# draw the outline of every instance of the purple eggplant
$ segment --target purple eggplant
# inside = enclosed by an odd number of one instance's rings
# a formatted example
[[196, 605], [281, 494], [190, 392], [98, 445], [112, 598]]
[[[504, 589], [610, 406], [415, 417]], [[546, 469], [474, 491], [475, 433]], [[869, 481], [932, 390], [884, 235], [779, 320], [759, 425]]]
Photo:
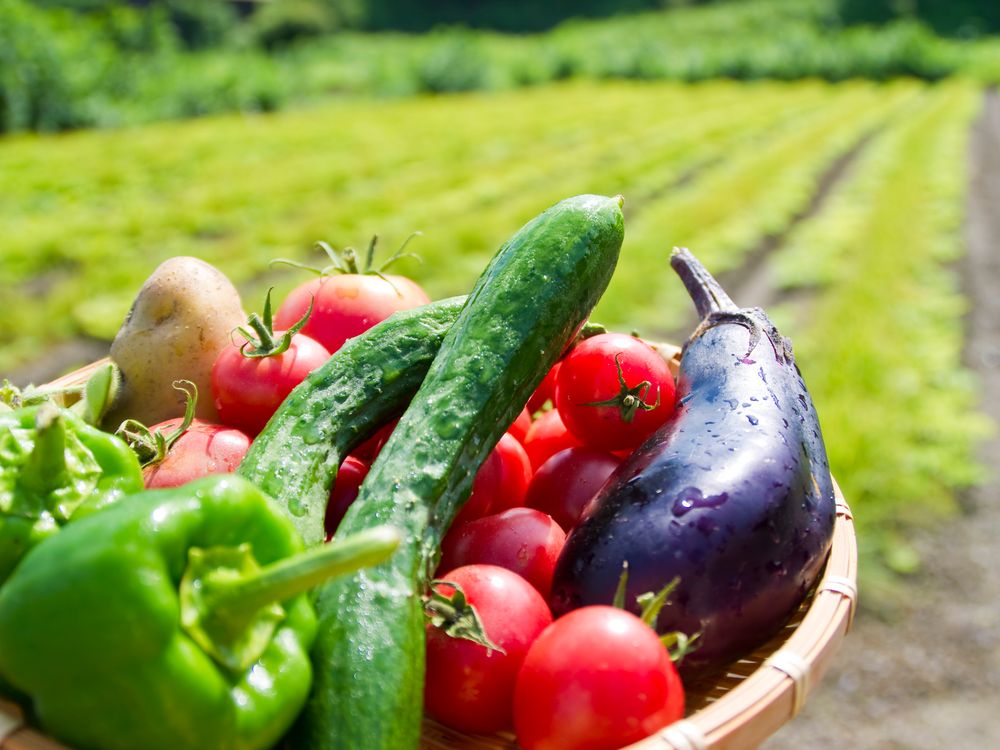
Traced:
[[760, 308], [740, 309], [688, 250], [675, 250], [671, 259], [702, 320], [683, 348], [678, 381], [678, 414], [622, 463], [589, 506], [583, 520], [570, 534], [556, 567], [550, 603], [556, 616], [583, 605], [612, 603], [625, 563], [628, 569], [627, 602], [646, 592], [657, 592], [677, 576], [679, 583], [657, 619], [658, 632], [700, 633], [698, 646], [680, 665], [685, 678], [716, 671], [765, 642], [783, 626], [818, 578], [830, 548], [835, 515], [834, 491], [817, 414], [792, 355], [791, 346]]

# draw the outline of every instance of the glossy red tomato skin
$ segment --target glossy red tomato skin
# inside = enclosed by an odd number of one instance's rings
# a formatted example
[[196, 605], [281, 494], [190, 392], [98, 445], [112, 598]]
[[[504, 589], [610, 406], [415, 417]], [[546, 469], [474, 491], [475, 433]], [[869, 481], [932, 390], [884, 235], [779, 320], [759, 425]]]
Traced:
[[548, 402], [554, 401], [555, 384], [560, 363], [558, 361], [546, 374], [541, 382], [529, 399], [526, 407], [530, 414], [534, 415], [538, 411]]
[[[555, 403], [569, 432], [583, 443], [609, 451], [634, 449], [674, 415], [675, 409], [675, 382], [668, 366], [661, 356], [646, 343], [632, 336], [618, 333], [605, 333], [581, 341], [562, 361], [556, 381]], [[633, 387], [647, 380], [651, 384], [643, 399], [648, 404], [660, 404], [651, 410], [637, 410], [630, 421], [624, 421], [618, 406], [594, 406], [590, 404], [611, 399], [620, 394], [621, 388], [616, 363], [618, 357], [627, 386]]]
[[533, 476], [526, 495], [525, 505], [540, 510], [550, 516], [568, 533], [580, 520], [587, 505], [622, 461], [622, 459], [602, 450], [585, 446], [576, 446], [557, 452], [540, 466]]
[[362, 460], [353, 456], [347, 456], [339, 468], [330, 494], [325, 517], [325, 528], [328, 542], [332, 537], [351, 504], [357, 498], [360, 486], [367, 474], [370, 468], [369, 464]]
[[388, 440], [399, 420], [395, 419], [379, 428], [374, 434], [355, 448], [351, 453], [352, 456], [370, 464], [378, 455], [382, 448]]
[[527, 453], [521, 443], [509, 433], [504, 433], [477, 473], [471, 494], [453, 522], [453, 527], [499, 512], [508, 508], [523, 506], [525, 497], [532, 473]]
[[507, 432], [514, 436], [519, 442], [523, 443], [532, 423], [531, 416], [526, 406], [519, 414], [512, 425], [508, 428]]
[[524, 447], [528, 455], [533, 470], [535, 471], [554, 454], [567, 448], [582, 445], [581, 441], [568, 431], [557, 409], [552, 409], [543, 413], [534, 421], [529, 429], [524, 441]]
[[[164, 460], [143, 470], [144, 481], [146, 488], [159, 488], [176, 487], [203, 476], [230, 473], [236, 470], [250, 446], [251, 438], [245, 433], [235, 428], [195, 419], [186, 431], [173, 444]], [[182, 420], [176, 417], [153, 426], [149, 431], [161, 430], [166, 436], [175, 431]]]
[[332, 353], [339, 349], [347, 339], [357, 336], [396, 312], [426, 304], [431, 301], [425, 291], [411, 279], [396, 275], [386, 275], [388, 281], [373, 274], [339, 274], [317, 278], [304, 283], [292, 290], [279, 307], [274, 316], [275, 328], [287, 329], [304, 316], [312, 301], [313, 307], [310, 317], [301, 332], [320, 342]]
[[494, 565], [468, 565], [448, 572], [442, 578], [457, 582], [478, 613], [489, 638], [506, 652], [492, 651], [471, 641], [452, 638], [431, 624], [427, 626], [427, 661], [425, 691], [425, 707], [428, 713], [442, 723], [460, 731], [471, 733], [490, 733], [511, 728], [514, 685], [523, 659], [532, 643], [552, 622], [551, 614], [543, 598], [527, 581], [509, 570]]
[[537, 510], [519, 506], [472, 521], [449, 531], [441, 545], [442, 555], [439, 569], [447, 570], [473, 564], [488, 564], [500, 566], [520, 575], [533, 585], [547, 601], [549, 595], [554, 569], [567, 535], [551, 517]]
[[[221, 422], [239, 429], [252, 436], [256, 436], [292, 390], [314, 370], [326, 362], [330, 355], [327, 349], [313, 339], [302, 334], [296, 334], [292, 338], [289, 348], [281, 354], [258, 358], [244, 357], [236, 343], [221, 350], [212, 368], [211, 377], [212, 396]], [[276, 338], [282, 335], [280, 331], [275, 334]]]
[[515, 729], [521, 750], [612, 750], [634, 743], [684, 716], [684, 688], [667, 652], [656, 633], [632, 613], [605, 605], [580, 608], [556, 620], [533, 644], [521, 667], [515, 690], [514, 711]]

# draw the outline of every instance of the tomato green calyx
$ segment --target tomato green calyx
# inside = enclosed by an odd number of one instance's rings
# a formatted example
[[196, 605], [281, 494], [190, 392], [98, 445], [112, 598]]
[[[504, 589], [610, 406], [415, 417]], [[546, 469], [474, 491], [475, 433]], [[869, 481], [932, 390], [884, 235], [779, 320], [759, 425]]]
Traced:
[[188, 563], [180, 583], [181, 624], [190, 637], [220, 664], [235, 671], [242, 671], [259, 659], [272, 639], [275, 628], [285, 618], [285, 611], [279, 604], [313, 588], [327, 579], [383, 562], [395, 551], [401, 540], [400, 533], [390, 526], [378, 526], [330, 543], [310, 548], [297, 554], [262, 567], [254, 557], [250, 544], [188, 549]]
[[186, 380], [173, 381], [173, 387], [186, 395], [185, 413], [181, 422], [174, 431], [166, 436], [160, 428], [154, 432], [137, 420], [127, 418], [114, 433], [122, 438], [136, 454], [142, 468], [163, 462], [173, 444], [188, 430], [194, 419], [198, 396], [198, 388], [193, 382]]
[[247, 326], [241, 326], [237, 329], [246, 341], [240, 346], [240, 351], [243, 356], [249, 358], [262, 358], [279, 355], [287, 351], [291, 344], [293, 337], [305, 326], [313, 311], [314, 298], [310, 298], [310, 304], [301, 318], [284, 332], [281, 337], [276, 339], [274, 330], [271, 300], [271, 293], [274, 289], [269, 289], [266, 296], [262, 317], [252, 312], [247, 320]]
[[[505, 654], [505, 650], [491, 641], [485, 630], [483, 623], [475, 607], [470, 603], [461, 587], [456, 583], [447, 580], [435, 579], [430, 582], [429, 594], [424, 597], [425, 613], [430, 623], [441, 630], [450, 637], [472, 641], [490, 650]], [[452, 588], [452, 593], [444, 594], [439, 589], [442, 585]]]
[[623, 423], [631, 423], [639, 410], [646, 411], [652, 411], [660, 406], [661, 400], [659, 388], [657, 390], [655, 403], [647, 403], [646, 399], [652, 384], [649, 380], [642, 381], [634, 386], [628, 386], [623, 373], [621, 365], [622, 352], [615, 354], [615, 361], [620, 391], [612, 398], [600, 401], [584, 403], [583, 406], [592, 406], [596, 407], [609, 406], [618, 408]]
[[363, 265], [359, 265], [358, 252], [350, 246], [338, 251], [325, 241], [318, 241], [315, 246], [324, 252], [331, 261], [329, 265], [322, 267], [310, 266], [290, 259], [277, 259], [270, 262], [284, 264], [308, 271], [322, 277], [335, 274], [374, 275], [386, 282], [402, 298], [402, 293], [393, 283], [386, 273], [390, 266], [403, 258], [410, 257], [422, 263], [420, 256], [414, 253], [404, 251], [412, 238], [423, 235], [419, 230], [411, 233], [399, 248], [387, 259], [378, 266], [374, 265], [375, 251], [378, 239], [378, 235], [373, 235], [366, 250]]

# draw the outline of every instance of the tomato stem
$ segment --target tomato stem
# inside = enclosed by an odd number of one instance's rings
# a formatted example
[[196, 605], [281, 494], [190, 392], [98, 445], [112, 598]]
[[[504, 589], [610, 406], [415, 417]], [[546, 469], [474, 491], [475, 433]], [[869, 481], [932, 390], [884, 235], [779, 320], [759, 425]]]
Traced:
[[271, 265], [284, 264], [313, 273], [321, 277], [333, 274], [375, 275], [390, 285], [399, 297], [403, 297], [402, 293], [387, 276], [386, 272], [390, 266], [403, 258], [410, 257], [422, 263], [421, 256], [404, 250], [413, 238], [423, 234], [418, 231], [413, 231], [396, 251], [377, 267], [374, 264], [378, 235], [373, 235], [365, 251], [365, 260], [363, 266], [359, 265], [357, 251], [351, 247], [346, 247], [342, 250], [337, 250], [325, 241], [317, 241], [314, 246], [324, 252], [330, 261], [329, 265], [322, 267], [311, 266], [289, 259], [278, 258], [271, 261]]
[[266, 296], [262, 317], [253, 312], [249, 317], [247, 323], [252, 331], [242, 326], [237, 329], [246, 340], [240, 348], [241, 354], [248, 358], [261, 358], [279, 355], [287, 351], [291, 344], [293, 338], [305, 325], [313, 312], [314, 298], [310, 299], [309, 307], [301, 318], [282, 334], [280, 339], [275, 340], [271, 301], [271, 293], [273, 289], [269, 289]]
[[175, 442], [189, 429], [194, 419], [198, 396], [198, 388], [193, 382], [186, 380], [173, 381], [173, 388], [186, 394], [186, 404], [184, 417], [175, 430], [166, 436], [160, 428], [153, 432], [145, 425], [135, 419], [126, 419], [114, 433], [122, 438], [136, 454], [142, 468], [162, 462]]
[[661, 393], [657, 387], [656, 402], [651, 404], [645, 400], [652, 383], [646, 379], [633, 387], [628, 386], [624, 376], [621, 364], [622, 351], [615, 354], [615, 361], [620, 391], [614, 397], [600, 401], [584, 403], [583, 406], [592, 406], [596, 407], [605, 406], [618, 407], [622, 422], [631, 423], [639, 410], [650, 412], [661, 405]]
[[[461, 587], [455, 582], [444, 580], [432, 580], [429, 592], [424, 598], [425, 613], [430, 623], [441, 630], [450, 637], [469, 640], [490, 650], [506, 654], [505, 650], [491, 641], [485, 630], [483, 623], [475, 607], [470, 603]], [[452, 588], [452, 593], [444, 594], [438, 589], [443, 586]]]
[[49, 403], [44, 403], [35, 416], [35, 441], [21, 480], [32, 492], [40, 497], [44, 496], [61, 485], [65, 481], [66, 463], [66, 427], [58, 408]]

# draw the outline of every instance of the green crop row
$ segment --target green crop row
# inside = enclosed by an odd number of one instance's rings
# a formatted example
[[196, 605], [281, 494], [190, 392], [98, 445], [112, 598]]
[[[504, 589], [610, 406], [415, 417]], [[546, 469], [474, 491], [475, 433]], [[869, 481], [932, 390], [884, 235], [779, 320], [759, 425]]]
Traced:
[[775, 260], [775, 275], [785, 289], [809, 290], [804, 302], [777, 312], [795, 338], [797, 358], [816, 401], [828, 440], [831, 464], [855, 510], [862, 541], [863, 568], [869, 571], [873, 597], [883, 590], [876, 573], [889, 569], [906, 572], [919, 562], [905, 538], [916, 524], [930, 525], [955, 508], [954, 491], [981, 479], [981, 468], [974, 459], [975, 447], [990, 428], [978, 410], [976, 383], [962, 362], [963, 318], [967, 306], [954, 265], [963, 253], [961, 233], [966, 157], [971, 120], [978, 109], [981, 93], [972, 86], [952, 84], [927, 90], [918, 107], [872, 142], [819, 216], [799, 226]]
[[[886, 86], [850, 84], [837, 87], [840, 96], [821, 109], [795, 118], [794, 127], [763, 131], [683, 188], [666, 193], [649, 203], [629, 226], [629, 245], [623, 252], [629, 268], [646, 269], [664, 266], [671, 245], [687, 246], [719, 273], [741, 267], [748, 253], [765, 238], [781, 235], [807, 207], [829, 167], [869, 133], [906, 110], [925, 88], [908, 81]], [[645, 273], [617, 273], [597, 314], [616, 325], [631, 319], [634, 324], [662, 330], [675, 330], [677, 321], [686, 319], [690, 304], [676, 294], [676, 286], [650, 290]], [[626, 301], [644, 297], [651, 303], [637, 310]]]
[[[5, 238], [0, 276], [0, 329], [19, 332], [0, 341], [0, 370], [35, 358], [54, 344], [82, 333], [108, 339], [114, 332], [140, 282], [159, 261], [171, 255], [194, 254], [218, 264], [241, 285], [250, 305], [259, 303], [268, 284], [282, 294], [297, 276], [268, 269], [268, 261], [279, 256], [306, 259], [315, 240], [360, 246], [376, 231], [388, 246], [401, 243], [414, 229], [426, 234], [412, 246], [426, 262], [409, 268], [436, 297], [464, 290], [502, 239], [541, 208], [571, 193], [589, 191], [625, 194], [631, 221], [638, 221], [649, 196], [673, 193], [676, 181], [700, 182], [699, 165], [720, 165], [729, 153], [798, 131], [804, 121], [837, 122], [847, 102], [875, 104], [883, 88], [866, 83], [835, 87], [820, 83], [739, 85], [723, 82], [697, 86], [640, 84], [571, 85], [491, 96], [348, 103], [261, 118], [224, 118], [114, 132], [95, 132], [45, 137], [23, 136], [0, 142], [0, 160], [10, 168], [0, 172], [0, 222]], [[649, 269], [636, 263], [620, 270], [644, 278]], [[407, 139], [391, 136], [405, 121]]]

